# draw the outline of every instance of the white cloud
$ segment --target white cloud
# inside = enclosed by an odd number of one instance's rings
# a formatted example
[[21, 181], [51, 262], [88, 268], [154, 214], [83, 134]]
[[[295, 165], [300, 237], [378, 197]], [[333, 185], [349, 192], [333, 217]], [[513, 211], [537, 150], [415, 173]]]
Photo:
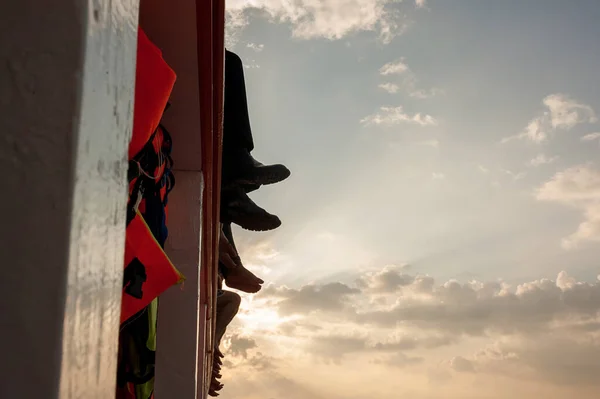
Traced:
[[[396, 7], [389, 7], [395, 0], [327, 0], [323, 1], [305, 0], [289, 1], [267, 0], [232, 0], [227, 2], [228, 20], [235, 19], [242, 21], [238, 15], [252, 9], [261, 11], [273, 21], [280, 23], [289, 23], [294, 37], [309, 39], [315, 38], [340, 39], [352, 33], [361, 31], [374, 32], [384, 43], [388, 43], [394, 38], [404, 32], [408, 25], [406, 18]], [[228, 24], [227, 29], [233, 26]], [[246, 25], [249, 20], [245, 19]]]
[[415, 5], [416, 3], [417, 8], [424, 8], [426, 5], [426, 0], [415, 0]]
[[250, 42], [251, 43], [247, 43], [246, 47], [251, 49], [257, 52], [260, 52], [264, 50], [264, 44], [258, 44]]
[[392, 88], [394, 91], [387, 90], [392, 93], [398, 92], [400, 88], [404, 88], [411, 97], [419, 99], [427, 99], [444, 93], [444, 91], [438, 88], [424, 89], [417, 88], [419, 82], [415, 74], [404, 61], [402, 57], [400, 60], [387, 63], [381, 67], [379, 71], [380, 75], [390, 77], [396, 75], [400, 77], [399, 82], [397, 83], [389, 83], [380, 84], [379, 87], [386, 89], [386, 87]]
[[480, 172], [485, 174], [489, 173], [489, 169], [486, 167], [482, 165], [478, 165], [478, 169]]
[[402, 287], [412, 284], [414, 280], [414, 276], [405, 273], [404, 271], [408, 269], [408, 265], [387, 265], [377, 272], [376, 273], [368, 272], [361, 276], [357, 281], [358, 286], [363, 289], [372, 292], [378, 292], [391, 293], [395, 292]]
[[579, 165], [565, 170], [556, 174], [553, 178], [541, 186], [537, 191], [537, 199], [547, 201], [560, 202], [577, 206], [591, 202], [595, 202], [600, 200], [600, 171], [591, 167], [590, 165]]
[[248, 19], [242, 9], [235, 9], [226, 11], [225, 32], [225, 46], [230, 49], [234, 47], [237, 43], [239, 39], [240, 35], [243, 30], [248, 24]]
[[405, 72], [409, 71], [409, 67], [402, 61], [404, 60], [398, 60], [400, 61], [386, 63], [385, 65], [380, 68], [380, 74], [384, 76], [395, 74], [401, 74]]
[[600, 132], [594, 132], [596, 133], [592, 133], [584, 135], [581, 139], [581, 141], [588, 142], [586, 141], [591, 141], [600, 140]]
[[432, 175], [432, 179], [435, 180], [441, 180], [445, 179], [446, 176], [442, 173], [437, 172], [433, 172]]
[[411, 115], [405, 113], [402, 106], [396, 107], [381, 107], [379, 111], [360, 120], [361, 123], [367, 126], [373, 125], [384, 126], [391, 126], [403, 123], [408, 123], [423, 126], [434, 126], [438, 124], [437, 120], [433, 117], [431, 115], [418, 113]]
[[593, 109], [587, 105], [579, 103], [562, 94], [554, 94], [546, 97], [543, 102], [550, 112], [550, 123], [553, 128], [561, 128], [567, 130], [572, 128], [576, 125], [582, 123], [593, 123], [597, 122], [597, 118]]
[[255, 69], [260, 68], [260, 65], [254, 60], [245, 60], [244, 63], [244, 68], [249, 69]]
[[432, 88], [428, 90], [424, 89], [416, 89], [412, 91], [409, 93], [410, 97], [416, 98], [419, 99], [426, 99], [434, 97], [439, 95], [443, 95], [445, 92], [444, 90], [437, 88]]
[[522, 133], [512, 136], [504, 138], [501, 143], [505, 143], [517, 139], [526, 139], [536, 143], [540, 143], [546, 141], [550, 134], [558, 130], [569, 131], [577, 125], [585, 123], [593, 123], [597, 122], [597, 118], [593, 109], [589, 106], [578, 102], [563, 94], [552, 94], [545, 97], [542, 101], [545, 108], [541, 115], [534, 118], [530, 121]]
[[505, 169], [501, 170], [507, 175], [511, 177], [512, 177], [513, 180], [517, 181], [522, 179], [525, 178], [526, 174], [525, 172], [514, 172], [510, 170]]
[[565, 170], [558, 173], [550, 180], [537, 189], [536, 194], [537, 199], [542, 201], [557, 202], [581, 210], [585, 219], [579, 226], [576, 232], [565, 238], [562, 243], [564, 248], [569, 249], [575, 248], [584, 241], [600, 241], [600, 171], [591, 167], [590, 165], [579, 165]]
[[558, 158], [557, 156], [551, 157], [547, 157], [546, 155], [542, 154], [538, 154], [536, 157], [529, 161], [529, 165], [533, 167], [537, 167], [542, 165], [549, 164], [555, 162]]
[[389, 83], [382, 83], [384, 84], [380, 84], [378, 87], [384, 90], [389, 93], [396, 93], [398, 92], [400, 88], [397, 84]]
[[539, 117], [531, 120], [528, 124], [523, 132], [519, 134], [512, 136], [506, 137], [501, 140], [501, 143], [504, 144], [514, 140], [523, 139], [527, 139], [536, 143], [540, 143], [546, 140], [548, 136], [547, 131], [544, 126], [545, 125], [543, 117]]

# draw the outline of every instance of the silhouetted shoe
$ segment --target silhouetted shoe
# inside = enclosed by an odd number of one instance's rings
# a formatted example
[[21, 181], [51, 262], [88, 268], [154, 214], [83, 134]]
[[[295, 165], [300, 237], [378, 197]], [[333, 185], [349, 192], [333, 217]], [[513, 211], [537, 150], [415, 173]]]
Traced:
[[247, 195], [243, 188], [236, 186], [222, 191], [221, 206], [221, 222], [226, 223], [234, 223], [247, 230], [256, 231], [267, 231], [275, 229], [281, 225], [280, 219], [276, 216], [269, 213], [254, 203]]
[[262, 185], [274, 184], [282, 181], [288, 178], [291, 174], [290, 170], [282, 164], [265, 165], [254, 159], [248, 151], [243, 149], [238, 149], [224, 156], [223, 163], [223, 177], [224, 183], [244, 185], [255, 188], [248, 191], [253, 191]]
[[249, 193], [258, 190], [261, 186], [261, 184], [241, 184], [242, 187], [246, 193]]

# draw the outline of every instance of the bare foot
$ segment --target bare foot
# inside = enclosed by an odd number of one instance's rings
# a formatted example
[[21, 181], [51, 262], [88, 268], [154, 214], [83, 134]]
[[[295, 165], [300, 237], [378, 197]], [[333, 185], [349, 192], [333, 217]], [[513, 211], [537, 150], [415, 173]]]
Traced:
[[244, 267], [238, 254], [235, 248], [227, 239], [222, 229], [219, 240], [219, 259], [227, 270], [227, 276], [225, 280], [228, 287], [249, 293], [255, 293], [259, 291], [264, 281], [256, 276]]
[[228, 287], [249, 293], [255, 293], [259, 291], [262, 287], [260, 286], [265, 282], [259, 278], [247, 269], [239, 262], [234, 268], [228, 268], [227, 277], [225, 278], [225, 282]]
[[216, 356], [220, 358], [224, 358], [224, 354], [222, 353], [218, 347], [215, 347], [215, 352]]

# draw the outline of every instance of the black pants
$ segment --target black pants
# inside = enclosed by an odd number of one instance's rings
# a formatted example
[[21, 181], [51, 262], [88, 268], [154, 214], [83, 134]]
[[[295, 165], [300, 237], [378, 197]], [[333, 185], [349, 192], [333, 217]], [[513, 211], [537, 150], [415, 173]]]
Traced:
[[241, 149], [249, 152], [253, 150], [254, 146], [250, 124], [247, 101], [243, 65], [240, 57], [226, 49], [225, 55], [224, 94], [224, 114], [223, 137], [223, 158], [224, 162], [230, 161], [231, 155]]

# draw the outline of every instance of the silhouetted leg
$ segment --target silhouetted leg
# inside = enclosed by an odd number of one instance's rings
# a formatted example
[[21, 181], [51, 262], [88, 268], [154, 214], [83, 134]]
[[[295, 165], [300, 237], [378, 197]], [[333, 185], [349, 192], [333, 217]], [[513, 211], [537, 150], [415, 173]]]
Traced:
[[229, 323], [231, 322], [237, 313], [241, 302], [241, 297], [236, 293], [229, 291], [224, 291], [222, 295], [217, 298], [217, 311], [215, 327], [215, 346], [218, 347]]
[[224, 155], [236, 150], [241, 149], [251, 152], [254, 148], [254, 146], [249, 117], [243, 65], [241, 59], [235, 54], [226, 49], [225, 60], [225, 79], [224, 102], [224, 118], [223, 149]]

